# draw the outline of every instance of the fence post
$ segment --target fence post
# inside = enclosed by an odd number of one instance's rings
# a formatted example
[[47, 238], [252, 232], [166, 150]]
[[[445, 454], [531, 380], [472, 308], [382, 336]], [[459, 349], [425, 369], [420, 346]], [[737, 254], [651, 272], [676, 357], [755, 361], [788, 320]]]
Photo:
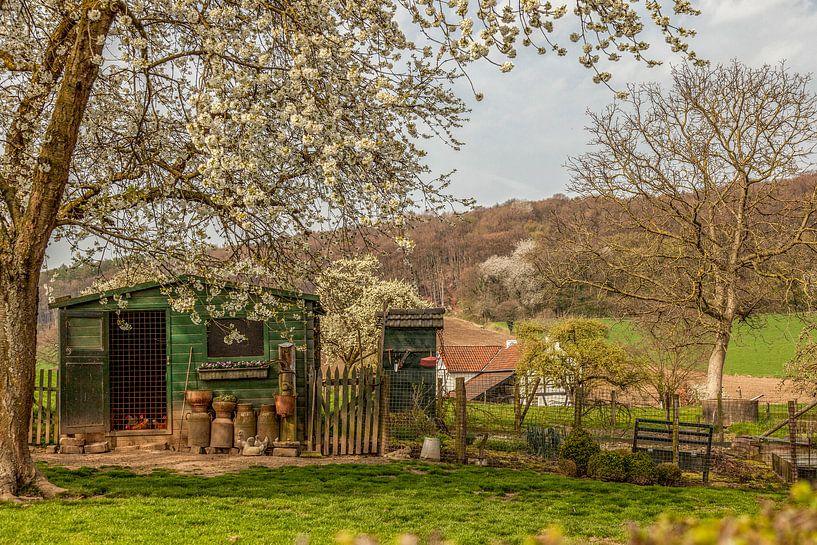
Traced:
[[679, 463], [679, 410], [680, 406], [679, 397], [677, 393], [672, 395], [673, 421], [672, 446], [672, 463], [677, 466]]
[[438, 376], [436, 381], [437, 385], [436, 394], [436, 403], [435, 414], [438, 418], [443, 419], [444, 406], [443, 389], [443, 381], [442, 377]]
[[389, 425], [390, 403], [390, 377], [388, 373], [382, 371], [381, 376], [380, 414], [379, 416], [381, 437], [380, 446], [380, 454], [385, 455], [389, 450]]
[[791, 482], [796, 482], [798, 478], [797, 453], [797, 431], [796, 427], [797, 419], [796, 417], [797, 407], [796, 401], [790, 400], [788, 403], [788, 412], [789, 438], [791, 462], [791, 474], [790, 476]]
[[519, 432], [521, 428], [521, 398], [519, 381], [515, 377], [514, 382], [513, 396], [514, 395], [513, 401], [514, 407], [514, 431]]
[[467, 429], [465, 382], [463, 376], [456, 379], [455, 391], [456, 395], [455, 399], [456, 407], [455, 411], [456, 421], [455, 441], [456, 447], [456, 455], [458, 463], [467, 463], [466, 443]]

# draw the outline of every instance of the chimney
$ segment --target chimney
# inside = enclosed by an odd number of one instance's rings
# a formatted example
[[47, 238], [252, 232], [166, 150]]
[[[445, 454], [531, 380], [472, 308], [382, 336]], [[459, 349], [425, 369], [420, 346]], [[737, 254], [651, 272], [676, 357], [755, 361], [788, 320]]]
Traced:
[[518, 344], [518, 341], [515, 339], [507, 339], [506, 342], [505, 347], [506, 349]]

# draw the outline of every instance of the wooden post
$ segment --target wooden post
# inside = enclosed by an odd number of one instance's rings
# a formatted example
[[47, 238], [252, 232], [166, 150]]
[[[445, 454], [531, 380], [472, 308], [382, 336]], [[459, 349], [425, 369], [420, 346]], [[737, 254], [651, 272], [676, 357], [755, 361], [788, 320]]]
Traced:
[[614, 389], [610, 393], [610, 420], [611, 428], [615, 430], [617, 423], [617, 393]]
[[455, 398], [456, 408], [455, 412], [456, 418], [456, 428], [455, 435], [456, 455], [457, 461], [461, 463], [467, 463], [466, 441], [467, 431], [466, 396], [465, 385], [465, 381], [463, 377], [456, 378], [455, 391], [456, 395]]
[[44, 370], [40, 368], [39, 373], [38, 401], [37, 405], [38, 409], [37, 414], [36, 445], [39, 446], [42, 444], [42, 438], [41, 434], [42, 430], [43, 410], [43, 396]]
[[518, 381], [515, 377], [514, 382], [513, 396], [514, 414], [514, 431], [519, 433], [521, 426], [521, 400], [519, 380]]
[[437, 385], [435, 394], [436, 396], [435, 400], [436, 400], [435, 414], [438, 418], [443, 419], [444, 406], [443, 389], [443, 377], [438, 376], [436, 381]]
[[679, 465], [679, 410], [680, 406], [678, 394], [673, 394], [672, 399], [673, 422], [672, 433], [672, 463], [677, 466]]
[[381, 380], [379, 406], [380, 411], [379, 420], [379, 425], [381, 437], [380, 444], [380, 454], [383, 455], [387, 453], [389, 449], [389, 423], [390, 401], [390, 378], [387, 372], [381, 372]]
[[797, 406], [796, 401], [790, 400], [788, 403], [788, 411], [789, 417], [788, 421], [789, 429], [790, 457], [791, 455], [791, 469], [790, 482], [796, 482], [798, 478], [797, 451]]
[[[52, 371], [50, 368], [47, 372], [47, 388], [46, 393], [47, 397], [46, 402], [47, 406], [46, 415], [46, 430], [45, 432], [46, 444], [51, 444], [52, 438], [52, 405], [51, 401], [52, 385]], [[59, 443], [55, 439], [54, 444]]]

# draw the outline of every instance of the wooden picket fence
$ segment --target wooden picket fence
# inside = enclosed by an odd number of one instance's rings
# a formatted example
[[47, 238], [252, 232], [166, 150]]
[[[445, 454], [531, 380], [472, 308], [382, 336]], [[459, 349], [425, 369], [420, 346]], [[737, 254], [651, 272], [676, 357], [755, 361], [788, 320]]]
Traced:
[[35, 386], [33, 407], [29, 425], [28, 444], [38, 446], [58, 443], [59, 435], [58, 396], [59, 370], [45, 369], [39, 369], [39, 380]]
[[383, 433], [382, 406], [388, 406], [384, 402], [384, 393], [382, 377], [378, 371], [364, 368], [345, 369], [341, 372], [337, 369], [328, 372], [326, 377], [322, 376], [321, 369], [316, 369], [308, 375], [309, 400], [306, 435], [307, 450], [320, 453], [325, 456], [372, 454], [381, 453], [384, 438]]

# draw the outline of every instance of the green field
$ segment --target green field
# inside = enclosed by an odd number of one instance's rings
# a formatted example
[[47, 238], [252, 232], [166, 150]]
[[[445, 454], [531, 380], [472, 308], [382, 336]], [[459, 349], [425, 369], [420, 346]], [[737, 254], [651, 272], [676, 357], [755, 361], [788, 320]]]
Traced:
[[[785, 363], [794, 356], [796, 344], [804, 324], [799, 315], [771, 314], [757, 317], [748, 322], [740, 322], [735, 325], [727, 353], [725, 373], [732, 375], [745, 375], [763, 377], [783, 377]], [[611, 327], [611, 337], [621, 342], [632, 341], [635, 337], [631, 328], [626, 321], [605, 320]], [[706, 363], [704, 359], [701, 363], [703, 369]]]
[[762, 499], [782, 500], [782, 495], [726, 489], [696, 487], [676, 488], [648, 487], [568, 478], [532, 471], [413, 463], [374, 465], [324, 465], [275, 469], [255, 468], [239, 473], [214, 477], [184, 476], [162, 470], [143, 477], [117, 468], [69, 470], [47, 467], [49, 479], [86, 499], [49, 500], [16, 505], [0, 504], [0, 543], [55, 544], [125, 543], [129, 544], [194, 543], [292, 544], [299, 535], [309, 535], [311, 545], [331, 543], [339, 532], [374, 535], [384, 543], [393, 543], [396, 536], [411, 532], [425, 538], [435, 531], [456, 544], [481, 545], [500, 542], [517, 543], [547, 527], [560, 526], [568, 537], [624, 541], [628, 520], [647, 525], [663, 512], [710, 518], [757, 511]]

